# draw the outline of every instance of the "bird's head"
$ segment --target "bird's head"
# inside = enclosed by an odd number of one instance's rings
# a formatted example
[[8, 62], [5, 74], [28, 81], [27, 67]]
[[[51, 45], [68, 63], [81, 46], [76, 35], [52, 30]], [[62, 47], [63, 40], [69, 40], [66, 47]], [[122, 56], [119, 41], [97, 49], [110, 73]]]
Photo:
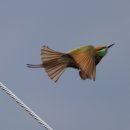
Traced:
[[96, 58], [95, 56], [96, 60], [96, 64], [98, 64], [101, 60], [107, 53], [109, 48], [113, 46], [115, 44], [112, 44], [108, 46], [99, 46], [95, 47], [96, 53]]
[[95, 47], [96, 53], [96, 55], [100, 57], [101, 58], [103, 58], [107, 53], [109, 48], [113, 46], [115, 44], [112, 44], [108, 46], [99, 46]]

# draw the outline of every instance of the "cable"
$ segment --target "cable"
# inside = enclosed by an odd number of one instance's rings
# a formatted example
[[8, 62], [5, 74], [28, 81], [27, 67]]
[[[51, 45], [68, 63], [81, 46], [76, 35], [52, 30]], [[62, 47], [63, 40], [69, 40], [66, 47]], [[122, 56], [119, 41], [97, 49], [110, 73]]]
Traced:
[[4, 85], [0, 82], [0, 87], [5, 93], [6, 91], [6, 95], [7, 94], [13, 99], [17, 102], [18, 106], [19, 105], [28, 113], [36, 120], [43, 126], [45, 127], [43, 128], [46, 128], [48, 130], [53, 130], [49, 125], [38, 116], [35, 112], [30, 109], [32, 108], [29, 108], [26, 104], [25, 105], [23, 101], [18, 98], [15, 94]]

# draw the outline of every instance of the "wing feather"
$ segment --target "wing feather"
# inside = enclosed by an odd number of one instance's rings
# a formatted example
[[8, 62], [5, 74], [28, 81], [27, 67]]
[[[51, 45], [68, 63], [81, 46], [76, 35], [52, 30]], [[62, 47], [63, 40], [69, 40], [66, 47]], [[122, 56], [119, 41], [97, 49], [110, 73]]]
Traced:
[[95, 50], [93, 48], [92, 50], [82, 51], [80, 51], [73, 55], [72, 56], [77, 64], [77, 65], [80, 70], [80, 75], [82, 79], [87, 79], [87, 78], [95, 80], [96, 73], [96, 69], [95, 58], [94, 59], [95, 54]]

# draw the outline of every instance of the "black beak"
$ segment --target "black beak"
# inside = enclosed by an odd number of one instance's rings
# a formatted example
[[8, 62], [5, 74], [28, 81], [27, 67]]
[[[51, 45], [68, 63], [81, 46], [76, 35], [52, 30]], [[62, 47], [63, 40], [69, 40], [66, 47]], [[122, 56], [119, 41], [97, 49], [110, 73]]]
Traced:
[[112, 44], [106, 47], [109, 48], [113, 46], [114, 45], [116, 44]]

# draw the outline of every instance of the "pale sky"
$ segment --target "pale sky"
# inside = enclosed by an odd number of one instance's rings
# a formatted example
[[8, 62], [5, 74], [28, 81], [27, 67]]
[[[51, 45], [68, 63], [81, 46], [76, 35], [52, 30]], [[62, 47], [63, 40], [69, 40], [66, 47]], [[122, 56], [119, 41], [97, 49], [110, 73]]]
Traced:
[[[0, 80], [30, 107], [55, 130], [130, 130], [130, 62], [129, 58], [130, 54], [130, 1], [126, 0], [48, 0], [0, 0], [0, 57], [1, 61], [0, 66]], [[26, 67], [26, 63], [35, 63], [33, 64], [41, 63], [40, 56], [40, 50], [43, 45], [47, 45], [51, 48], [58, 51], [65, 52], [77, 47], [84, 45], [108, 45], [114, 42], [117, 44], [111, 48], [108, 53], [97, 67], [96, 81], [87, 80], [83, 81], [80, 78], [77, 70], [71, 69], [67, 69], [63, 74], [57, 83], [54, 83], [47, 75], [43, 69], [30, 69]], [[0, 90], [0, 130], [42, 130], [45, 129], [24, 111], [8, 96]]]

